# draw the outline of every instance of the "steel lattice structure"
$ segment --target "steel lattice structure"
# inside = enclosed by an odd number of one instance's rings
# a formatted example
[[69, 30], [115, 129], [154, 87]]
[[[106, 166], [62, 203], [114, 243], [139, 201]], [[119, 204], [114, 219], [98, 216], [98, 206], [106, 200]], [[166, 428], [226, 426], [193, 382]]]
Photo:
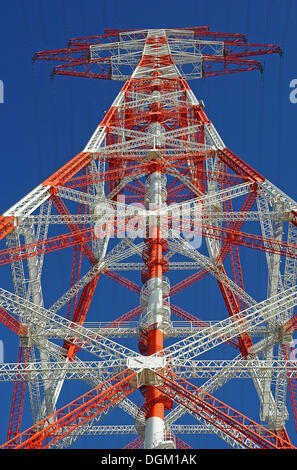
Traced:
[[[0, 264], [11, 264], [14, 293], [0, 288], [0, 321], [20, 337], [17, 363], [0, 363], [0, 381], [14, 381], [14, 385], [7, 441], [1, 448], [67, 448], [82, 435], [135, 435], [125, 448], [190, 448], [178, 435], [197, 434], [215, 434], [231, 446], [241, 448], [294, 448], [285, 428], [288, 417], [287, 400], [290, 395], [295, 422], [297, 428], [296, 393], [297, 380], [292, 335], [297, 324], [293, 309], [297, 303], [297, 203], [227, 148], [186, 80], [261, 69], [261, 63], [249, 57], [282, 52], [278, 46], [247, 43], [245, 35], [211, 32], [208, 27], [106, 31], [104, 35], [70, 40], [67, 49], [37, 52], [34, 59], [61, 61], [54, 69], [53, 74], [126, 81], [124, 85], [83, 150], [0, 217], [0, 236], [5, 244], [0, 252]], [[223, 320], [202, 320], [173, 303], [173, 296], [195, 283], [199, 293], [199, 280], [212, 276], [214, 289], [219, 288], [224, 304]], [[102, 276], [127, 288], [139, 297], [139, 302], [124, 315], [109, 313], [109, 321], [87, 321], [88, 310]], [[73, 250], [69, 288], [48, 308], [42, 298], [46, 287], [42, 274], [46, 254], [67, 249]], [[258, 396], [259, 423], [213, 396], [230, 379], [252, 381]], [[267, 290], [260, 301], [255, 301], [245, 288], [240, 254], [243, 247], [262, 252], [267, 264]], [[75, 379], [86, 382], [91, 390], [62, 407], [58, 402], [64, 382]], [[118, 406], [135, 424], [104, 424], [104, 416]], [[25, 431], [20, 430], [26, 388], [29, 397], [33, 426]], [[230, 350], [233, 359], [207, 359], [207, 352], [219, 346]], [[165, 274], [176, 270], [186, 273], [182, 280], [172, 285]], [[139, 284], [124, 276], [125, 271], [139, 272]], [[125, 346], [126, 338], [138, 340], [138, 350]], [[196, 424], [177, 423], [188, 412]], [[142, 403], [131, 400], [141, 391]], [[202, 238], [206, 248], [194, 245]], [[82, 272], [86, 259], [90, 267]]]

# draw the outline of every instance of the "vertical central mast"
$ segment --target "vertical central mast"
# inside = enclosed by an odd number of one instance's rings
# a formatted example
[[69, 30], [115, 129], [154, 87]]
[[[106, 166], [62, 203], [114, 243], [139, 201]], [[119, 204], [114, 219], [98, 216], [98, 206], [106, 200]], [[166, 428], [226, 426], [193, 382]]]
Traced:
[[[166, 262], [163, 257], [163, 252], [167, 250], [168, 241], [163, 238], [162, 223], [160, 214], [153, 215], [154, 211], [159, 212], [162, 207], [166, 207], [166, 177], [162, 172], [161, 165], [159, 161], [160, 154], [157, 150], [162, 147], [163, 135], [165, 130], [161, 123], [163, 118], [162, 113], [162, 104], [160, 98], [160, 73], [158, 69], [164, 65], [164, 59], [167, 66], [170, 55], [165, 30], [153, 30], [149, 31], [140, 66], [151, 65], [152, 81], [151, 101], [150, 108], [151, 122], [147, 131], [154, 136], [154, 147], [149, 156], [152, 161], [152, 172], [146, 179], [146, 186], [145, 203], [146, 207], [151, 213], [147, 230], [148, 237], [145, 242], [146, 247], [143, 251], [143, 258], [145, 262], [145, 266], [143, 279], [144, 283], [143, 290], [145, 300], [142, 321], [142, 325], [146, 338], [146, 355], [149, 356], [158, 353], [162, 354], [164, 338], [164, 329], [170, 321], [170, 306], [164, 306], [163, 299], [165, 289], [169, 287], [167, 282], [163, 280], [163, 268]], [[165, 448], [164, 410], [166, 405], [166, 400], [163, 394], [152, 385], [145, 385], [145, 433], [144, 448]]]
[[[164, 323], [163, 300], [163, 242], [160, 224], [160, 216], [154, 216], [150, 218], [149, 231], [149, 237], [146, 242], [146, 248], [143, 254], [146, 261], [148, 279], [144, 286], [147, 291], [147, 301], [145, 317], [145, 329], [147, 337], [147, 348], [146, 353], [148, 356], [163, 351], [163, 335]], [[145, 448], [150, 448], [155, 447], [164, 441], [164, 405], [161, 392], [151, 385], [147, 385], [145, 395], [146, 424], [145, 427]], [[164, 189], [161, 171], [155, 171], [148, 177], [146, 182], [147, 194], [149, 202], [149, 210], [158, 210], [162, 204], [162, 191], [164, 195]]]

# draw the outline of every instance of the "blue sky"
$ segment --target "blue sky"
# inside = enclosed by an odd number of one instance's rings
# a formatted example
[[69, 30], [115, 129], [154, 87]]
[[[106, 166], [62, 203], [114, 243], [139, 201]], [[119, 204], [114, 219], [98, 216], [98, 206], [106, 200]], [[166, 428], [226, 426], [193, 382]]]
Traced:
[[[4, 102], [0, 107], [1, 186], [0, 197], [0, 212], [3, 212], [81, 150], [109, 107], [122, 84], [117, 82], [81, 79], [72, 77], [57, 77], [51, 81], [50, 74], [53, 64], [41, 63], [32, 64], [32, 55], [39, 50], [64, 48], [70, 38], [102, 34], [104, 28], [180, 27], [209, 25], [212, 31], [246, 33], [249, 42], [281, 45], [284, 53], [282, 58], [276, 55], [263, 57], [264, 73], [252, 72], [189, 82], [198, 99], [204, 100], [206, 110], [227, 146], [296, 200], [296, 147], [297, 105], [289, 101], [289, 82], [297, 77], [297, 49], [296, 45], [297, 3], [292, 0], [195, 0], [176, 1], [162, 0], [145, 2], [110, 0], [54, 0], [50, 2], [38, 0], [12, 0], [1, 4], [0, 21], [0, 79], [4, 84]], [[217, 395], [226, 402], [258, 420], [258, 414], [250, 397], [256, 402], [255, 392], [247, 385], [242, 387], [233, 381]], [[194, 313], [198, 310], [204, 320], [218, 309], [218, 297], [208, 295], [208, 283], [201, 296], [191, 287], [188, 298], [177, 296], [176, 303]], [[137, 298], [126, 296], [120, 288], [111, 287], [109, 301], [101, 297], [95, 299], [91, 314], [95, 320], [98, 311], [103, 312], [111, 306], [116, 316], [137, 305]], [[254, 256], [255, 268], [247, 267], [248, 284], [255, 298], [263, 298], [263, 279], [266, 274], [265, 257]], [[0, 442], [5, 442], [12, 386], [3, 384], [0, 394]], [[129, 442], [130, 437], [124, 436], [111, 443], [110, 438], [103, 436], [99, 438], [84, 438], [77, 442], [76, 447], [120, 447]], [[70, 278], [62, 256], [52, 255], [47, 272], [48, 278], [57, 277], [60, 286]], [[0, 338], [4, 341], [5, 362], [16, 362], [18, 340], [0, 325]], [[224, 447], [224, 442], [209, 436], [181, 437], [194, 447]], [[73, 382], [66, 385], [62, 404], [87, 390], [84, 385]], [[125, 416], [113, 411], [105, 422], [125, 424]], [[11, 290], [8, 270], [0, 270], [0, 285]], [[49, 307], [58, 295], [50, 285], [44, 303]], [[292, 439], [296, 443], [294, 427], [291, 418], [287, 427]], [[25, 411], [23, 428], [30, 425], [29, 413]], [[109, 288], [103, 278], [101, 289]], [[247, 255], [243, 254], [243, 262], [247, 261]]]

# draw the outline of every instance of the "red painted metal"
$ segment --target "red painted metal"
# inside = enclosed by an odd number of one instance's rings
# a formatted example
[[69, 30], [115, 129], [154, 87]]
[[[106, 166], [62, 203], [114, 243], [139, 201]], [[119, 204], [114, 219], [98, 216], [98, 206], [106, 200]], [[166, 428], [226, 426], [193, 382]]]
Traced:
[[[14, 384], [10, 415], [8, 429], [7, 437], [7, 441], [9, 441], [17, 436], [20, 432], [24, 405], [26, 385], [26, 378], [23, 374], [22, 378], [16, 378]], [[23, 364], [27, 365], [29, 362], [30, 348], [25, 346], [19, 346], [18, 356], [17, 361], [18, 365]], [[13, 448], [13, 445], [8, 444], [7, 448]]]
[[171, 371], [167, 370], [163, 373], [156, 372], [164, 381], [164, 385], [156, 387], [169, 397], [181, 404], [218, 428], [222, 428], [224, 423], [229, 426], [229, 431], [225, 429], [226, 434], [232, 435], [233, 438], [247, 447], [252, 447], [252, 443], [259, 445], [263, 448], [272, 449], [284, 448], [291, 449], [295, 448], [291, 443], [287, 435], [283, 433], [277, 434], [265, 428], [206, 392], [187, 381], [179, 377]]
[[[107, 181], [107, 194], [113, 193], [112, 199], [116, 202], [116, 196], [124, 194], [128, 201], [142, 201], [145, 195], [144, 183], [131, 179], [156, 172], [170, 173], [173, 179], [167, 186], [167, 204], [205, 195], [209, 181], [218, 182], [222, 190], [249, 181], [251, 191], [245, 198], [240, 210], [247, 213], [251, 210], [265, 178], [230, 150], [226, 148], [214, 147], [207, 151], [193, 150], [189, 144], [187, 128], [192, 125], [197, 127], [192, 141], [203, 146], [206, 130], [212, 125], [201, 104], [189, 104], [186, 97], [190, 89], [184, 77], [165, 78], [155, 69], [153, 76], [127, 80], [121, 91], [125, 96], [127, 105], [124, 111], [117, 105], [111, 106], [98, 128], [106, 131], [106, 144], [110, 146], [110, 155], [106, 155], [107, 170], [99, 174], [92, 174], [89, 170], [92, 159], [97, 159], [97, 155], [83, 151], [42, 183], [48, 190], [55, 209], [63, 218], [69, 232], [40, 241], [0, 251], [0, 264], [6, 264], [73, 246], [74, 250], [70, 285], [71, 289], [81, 277], [82, 253], [94, 267], [98, 261], [89, 245], [99, 235], [91, 228], [75, 224], [69, 211], [59, 194], [61, 187], [76, 188], [87, 193], [90, 185]], [[262, 70], [261, 62], [246, 58], [265, 54], [282, 53], [278, 46], [247, 43], [244, 35], [212, 32], [207, 27], [177, 28], [166, 35], [147, 37], [144, 30], [105, 30], [106, 34], [69, 40], [68, 48], [37, 53], [34, 60], [55, 60], [63, 63], [54, 68], [54, 74], [107, 79], [112, 78], [111, 58], [107, 55], [101, 58], [92, 58], [92, 46], [117, 42], [121, 33], [129, 32], [134, 39], [146, 39], [146, 44], [157, 48], [168, 43], [170, 35], [182, 34], [182, 29], [193, 31], [193, 37], [205, 44], [209, 41], [222, 41], [223, 56], [203, 54], [201, 58], [201, 77], [209, 77], [252, 70]], [[269, 430], [168, 370], [155, 372], [163, 381], [162, 385], [143, 385], [145, 400], [142, 410], [146, 419], [153, 417], [164, 419], [165, 410], [170, 409], [175, 401], [220, 429], [246, 447], [278, 448], [293, 448], [286, 430], [273, 431]], [[15, 381], [8, 439], [3, 448], [47, 448], [74, 430], [114, 405], [138, 388], [137, 373], [127, 369], [20, 434], [20, 422], [24, 400], [24, 381]], [[242, 231], [243, 220], [220, 226], [209, 224], [206, 215], [199, 229], [193, 227], [193, 234], [201, 232], [202, 236], [222, 241], [222, 247], [214, 263], [219, 273], [227, 274], [223, 264], [229, 254], [234, 282], [244, 291], [244, 285], [239, 246], [297, 259], [297, 250], [294, 244], [267, 238]], [[179, 138], [183, 145], [183, 154], [145, 161], [126, 152], [112, 152], [116, 146], [134, 139], [128, 135], [122, 139], [113, 128], [146, 132], [152, 123], [161, 123], [165, 131], [180, 130]], [[142, 274], [142, 282], [155, 278], [162, 279], [170, 264], [163, 252], [168, 249], [157, 224], [146, 240], [143, 252], [144, 268]], [[83, 289], [78, 302], [78, 292], [68, 304], [66, 316], [75, 324], [84, 324], [99, 277], [98, 273]], [[147, 110], [133, 106], [133, 93], [150, 93], [156, 91], [162, 93], [179, 92], [185, 105], [167, 107], [160, 102], [151, 103]], [[151, 325], [140, 337], [140, 352], [147, 355], [162, 354], [164, 339], [163, 332], [155, 325]], [[231, 319], [247, 307], [235, 294], [228, 282], [217, 281]], [[166, 67], [174, 64], [174, 57], [170, 54], [153, 55], [144, 53], [137, 66], [143, 70], [147, 67]], [[169, 296], [173, 296], [209, 274], [205, 269], [201, 269], [170, 288]], [[210, 324], [169, 302], [171, 311], [179, 318], [198, 327], [206, 327]], [[140, 285], [106, 268], [102, 274], [135, 293], [140, 294]], [[17, 334], [25, 334], [27, 329], [1, 307], [0, 321]], [[250, 335], [244, 332], [239, 337], [225, 342], [240, 350], [242, 356], [246, 357], [252, 344]], [[142, 314], [142, 307], [138, 306], [107, 324], [109, 328], [118, 327]], [[14, 216], [1, 216], [0, 221], [0, 240], [13, 230], [17, 221]], [[78, 348], [74, 332], [73, 338], [64, 341], [63, 347], [69, 361], [74, 361]], [[222, 168], [209, 174], [205, 171], [205, 162], [214, 155], [218, 156]], [[296, 386], [294, 377], [288, 380], [296, 420]], [[19, 348], [19, 362], [28, 362], [29, 349]], [[142, 435], [125, 447], [132, 449], [141, 447], [143, 443]], [[176, 177], [175, 170], [193, 185], [190, 189]], [[233, 212], [233, 207], [231, 199], [223, 202], [224, 211]], [[191, 447], [175, 436], [176, 446], [183, 449]], [[294, 316], [284, 328], [289, 331], [295, 328], [296, 320]], [[116, 220], [108, 229], [122, 231], [123, 227]], [[116, 188], [126, 176], [130, 178], [124, 190]], [[297, 226], [297, 213], [291, 210], [291, 222]], [[85, 211], [80, 203], [79, 214]], [[162, 146], [156, 146], [162, 156]], [[174, 214], [169, 221], [174, 222]], [[289, 351], [284, 351], [286, 359]]]
[[14, 229], [14, 216], [8, 216], [10, 217], [4, 216], [0, 216], [0, 240], [2, 239], [9, 233]]
[[0, 447], [0, 448], [29, 449], [45, 449], [78, 427], [87, 422], [104, 411], [108, 407], [115, 405], [118, 401], [127, 396], [137, 389], [136, 372], [132, 373], [126, 369], [67, 405], [15, 437]]
[[136, 437], [133, 441], [129, 443], [125, 446], [124, 445], [123, 449], [138, 449], [143, 447], [143, 440], [141, 436]]
[[25, 326], [11, 314], [8, 312], [2, 307], [0, 307], [0, 322], [7, 327], [16, 334], [19, 335], [26, 335], [27, 333], [27, 327]]
[[288, 373], [287, 378], [289, 389], [290, 396], [293, 415], [294, 422], [296, 431], [297, 433], [297, 363], [296, 352], [295, 348], [293, 344], [283, 344], [283, 355], [285, 360], [296, 363], [296, 370], [293, 375]]

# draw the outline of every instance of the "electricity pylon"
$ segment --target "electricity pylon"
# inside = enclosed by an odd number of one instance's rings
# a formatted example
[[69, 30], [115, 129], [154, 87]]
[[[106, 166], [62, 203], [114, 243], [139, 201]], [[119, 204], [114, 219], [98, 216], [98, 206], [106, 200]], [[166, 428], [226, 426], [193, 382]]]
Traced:
[[[138, 435], [126, 448], [190, 448], [178, 435], [213, 433], [233, 447], [264, 448], [293, 448], [285, 427], [289, 414], [286, 404], [288, 383], [296, 423], [296, 371], [292, 336], [296, 323], [294, 308], [297, 303], [296, 275], [297, 241], [297, 203], [227, 148], [205, 112], [203, 101], [198, 101], [186, 80], [261, 69], [260, 62], [246, 57], [282, 52], [278, 46], [247, 43], [244, 35], [211, 32], [208, 27], [105, 31], [105, 35], [71, 40], [66, 49], [38, 52], [35, 60], [54, 60], [64, 62], [54, 68], [53, 74], [120, 80], [126, 83], [82, 151], [5, 213], [0, 220], [1, 237], [8, 244], [0, 253], [0, 263], [11, 265], [14, 293], [0, 288], [0, 320], [20, 337], [18, 363], [0, 365], [0, 380], [14, 380], [13, 396], [7, 441], [1, 448], [67, 448], [82, 435], [125, 434]], [[108, 291], [103, 306], [108, 312], [108, 323], [97, 317], [93, 324], [86, 321], [92, 299], [103, 276], [129, 289], [141, 299], [138, 305], [121, 316], [113, 314]], [[202, 281], [205, 277], [213, 279], [212, 288], [222, 294], [221, 320], [201, 319], [173, 303], [174, 295], [197, 283], [195, 301], [198, 310]], [[45, 306], [49, 279], [42, 277], [45, 253], [73, 250], [69, 288], [50, 306]], [[213, 396], [225, 383], [243, 378], [251, 380], [258, 396], [253, 408], [260, 411], [257, 422]], [[267, 289], [259, 302], [246, 291], [240, 253], [246, 249], [260, 251], [267, 266]], [[58, 405], [64, 382], [72, 379], [84, 381], [92, 389], [67, 405]], [[117, 406], [134, 424], [104, 424], [104, 416]], [[21, 433], [21, 420], [27, 386], [33, 425]], [[209, 359], [207, 353], [214, 348], [236, 352], [232, 359]], [[195, 271], [172, 285], [173, 270], [181, 272]], [[138, 271], [140, 284], [122, 275], [119, 271]], [[126, 345], [123, 338], [138, 338], [138, 350]], [[175, 424], [188, 412], [195, 424]], [[140, 392], [142, 401], [138, 405], [131, 399]], [[85, 261], [91, 266], [83, 273]]]

